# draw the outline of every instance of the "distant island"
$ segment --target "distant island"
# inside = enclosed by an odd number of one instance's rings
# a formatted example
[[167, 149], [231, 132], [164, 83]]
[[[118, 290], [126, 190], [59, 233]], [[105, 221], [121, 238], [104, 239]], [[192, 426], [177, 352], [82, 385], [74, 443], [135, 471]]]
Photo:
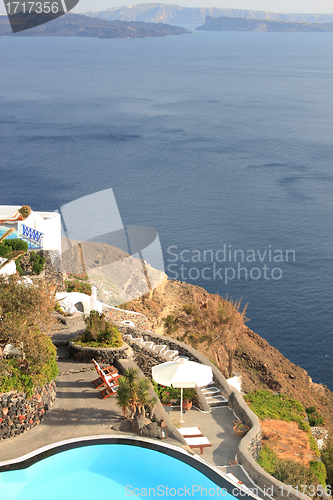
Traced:
[[[180, 35], [190, 33], [189, 31], [183, 28], [161, 23], [131, 22], [121, 21], [110, 21], [103, 19], [90, 17], [83, 15], [69, 13], [51, 21], [18, 33], [13, 34], [7, 16], [5, 15], [0, 16], [0, 36], [74, 36], [87, 37], [110, 38], [134, 38], [157, 37], [163, 37], [173, 35]], [[23, 14], [17, 14], [22, 16]]]
[[270, 21], [259, 19], [251, 19], [223, 17], [215, 17], [207, 16], [205, 20], [205, 24], [196, 28], [197, 30], [214, 31], [256, 31], [279, 32], [333, 32], [333, 23], [296, 22], [286, 21]]
[[329, 23], [333, 22], [333, 14], [303, 14], [281, 13], [239, 9], [209, 8], [197, 8], [185, 7], [173, 4], [172, 5], [159, 3], [143, 3], [141, 4], [118, 7], [114, 7], [101, 11], [93, 11], [85, 12], [85, 14], [90, 16], [110, 20], [137, 21], [160, 23], [167, 23], [181, 25], [199, 25], [204, 23], [207, 16], [214, 17], [223, 17], [261, 20], [270, 21], [284, 21], [308, 23]]

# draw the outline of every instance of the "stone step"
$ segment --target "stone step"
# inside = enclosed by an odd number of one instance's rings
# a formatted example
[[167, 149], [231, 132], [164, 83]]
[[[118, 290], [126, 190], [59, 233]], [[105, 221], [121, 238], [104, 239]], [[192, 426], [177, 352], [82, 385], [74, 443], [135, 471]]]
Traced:
[[167, 360], [172, 360], [173, 357], [178, 355], [178, 351], [176, 350], [168, 350], [164, 352], [163, 353], [163, 357], [169, 359]]
[[213, 396], [205, 399], [209, 405], [216, 403], [223, 403], [228, 401], [222, 396]]
[[208, 396], [210, 394], [214, 394], [222, 392], [218, 389], [219, 388], [213, 387], [210, 389], [203, 389], [202, 391], [204, 395], [204, 396]]

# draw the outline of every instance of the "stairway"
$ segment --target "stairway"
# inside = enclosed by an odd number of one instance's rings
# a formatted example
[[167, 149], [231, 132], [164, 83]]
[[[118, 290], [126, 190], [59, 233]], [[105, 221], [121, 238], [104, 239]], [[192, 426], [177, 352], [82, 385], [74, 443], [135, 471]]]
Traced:
[[205, 387], [201, 388], [202, 393], [204, 396], [208, 405], [209, 405], [210, 409], [216, 408], [223, 407], [228, 405], [228, 400], [223, 397], [220, 390], [211, 383]]

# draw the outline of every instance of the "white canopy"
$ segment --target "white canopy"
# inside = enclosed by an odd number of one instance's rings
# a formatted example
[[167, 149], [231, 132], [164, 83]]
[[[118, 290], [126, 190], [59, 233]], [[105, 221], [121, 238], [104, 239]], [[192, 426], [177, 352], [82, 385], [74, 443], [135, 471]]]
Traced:
[[211, 367], [184, 359], [184, 358], [177, 359], [179, 360], [163, 363], [152, 368], [152, 374], [154, 381], [162, 385], [171, 386], [180, 388], [199, 387], [205, 386], [212, 382], [213, 376]]
[[182, 421], [182, 389], [185, 388], [205, 386], [212, 382], [213, 376], [211, 367], [184, 359], [185, 358], [179, 358], [178, 360], [167, 362], [152, 368], [152, 376], [154, 381], [162, 385], [181, 388], [181, 423]]

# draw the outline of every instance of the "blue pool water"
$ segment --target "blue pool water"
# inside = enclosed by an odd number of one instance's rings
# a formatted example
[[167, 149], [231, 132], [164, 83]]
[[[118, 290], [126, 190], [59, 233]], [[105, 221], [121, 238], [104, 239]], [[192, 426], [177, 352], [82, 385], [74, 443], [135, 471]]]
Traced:
[[[14, 239], [19, 237], [17, 231], [14, 231], [11, 235], [7, 236], [6, 240], [7, 239]], [[0, 237], [9, 229], [7, 228], [2, 226], [1, 228], [0, 226]]]
[[177, 498], [184, 496], [185, 486], [190, 493], [185, 496], [198, 497], [223, 496], [226, 500], [230, 500], [234, 497], [193, 467], [173, 457], [157, 451], [137, 446], [118, 444], [98, 444], [64, 451], [39, 461], [33, 465], [24, 469], [5, 472], [0, 472], [0, 498], [8, 500], [35, 500], [39, 498], [48, 498], [48, 500], [91, 500], [99, 498], [117, 500], [129, 498], [140, 498], [150, 496], [170, 496]]

